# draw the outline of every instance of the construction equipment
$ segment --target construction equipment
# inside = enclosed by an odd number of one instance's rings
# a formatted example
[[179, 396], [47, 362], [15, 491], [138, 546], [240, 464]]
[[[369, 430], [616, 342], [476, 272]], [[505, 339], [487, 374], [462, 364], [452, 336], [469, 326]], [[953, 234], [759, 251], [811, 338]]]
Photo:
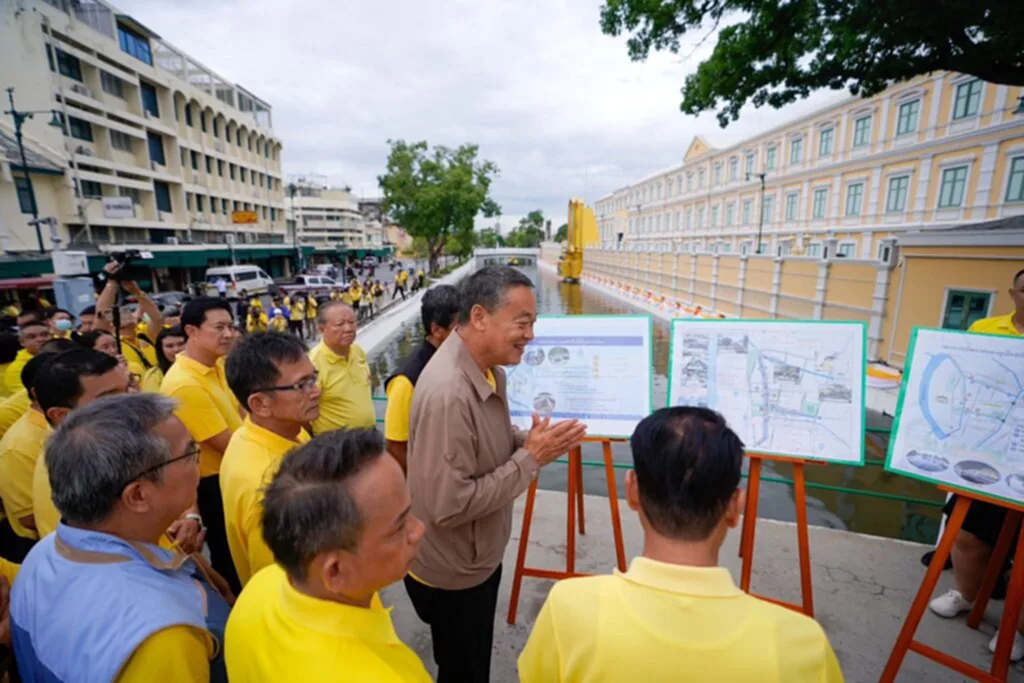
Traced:
[[583, 271], [583, 252], [584, 248], [599, 241], [595, 215], [593, 209], [585, 205], [582, 200], [573, 198], [569, 202], [568, 208], [567, 233], [567, 240], [559, 262], [559, 273], [565, 282], [578, 283]]

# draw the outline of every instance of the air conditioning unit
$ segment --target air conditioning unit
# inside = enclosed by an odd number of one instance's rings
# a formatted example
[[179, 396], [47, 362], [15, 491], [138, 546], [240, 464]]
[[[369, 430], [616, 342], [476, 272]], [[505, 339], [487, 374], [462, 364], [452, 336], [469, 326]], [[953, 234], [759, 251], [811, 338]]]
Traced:
[[156, 171], [158, 170], [158, 165], [156, 161], [151, 160], [150, 163], [151, 170]]
[[168, 237], [165, 242], [166, 244], [171, 245], [178, 245], [179, 241], [177, 237]]
[[84, 146], [79, 146], [75, 149], [75, 153], [85, 156], [92, 156], [94, 151]]

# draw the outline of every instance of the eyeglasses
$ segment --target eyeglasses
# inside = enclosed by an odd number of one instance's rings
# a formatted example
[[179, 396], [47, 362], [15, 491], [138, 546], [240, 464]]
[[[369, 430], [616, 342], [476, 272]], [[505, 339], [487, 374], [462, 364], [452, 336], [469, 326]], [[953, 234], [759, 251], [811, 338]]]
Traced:
[[256, 390], [252, 393], [266, 393], [278, 391], [299, 391], [305, 393], [311, 392], [318, 384], [319, 372], [315, 371], [313, 374], [293, 384], [270, 387]]
[[178, 461], [190, 459], [194, 462], [198, 462], [201, 449], [200, 443], [192, 442], [186, 452], [182, 455], [167, 460], [152, 467], [146, 469], [138, 473], [129, 479], [121, 488], [122, 490], [131, 483], [145, 476], [161, 469]]

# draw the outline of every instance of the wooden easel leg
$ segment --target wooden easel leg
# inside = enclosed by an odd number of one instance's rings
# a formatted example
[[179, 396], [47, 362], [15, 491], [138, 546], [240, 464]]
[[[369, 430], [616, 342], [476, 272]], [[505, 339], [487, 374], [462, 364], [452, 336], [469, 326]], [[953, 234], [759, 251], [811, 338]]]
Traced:
[[998, 579], [1002, 573], [1012, 540], [1016, 534], [1021, 518], [1021, 513], [1013, 510], [1008, 510], [999, 536], [988, 564], [985, 575], [979, 588], [974, 605], [967, 619], [968, 626], [973, 629], [977, 629], [984, 615], [993, 590]]
[[743, 550], [740, 587], [742, 591], [749, 593], [750, 589], [754, 543], [762, 462], [760, 458], [752, 457], [750, 466], [747, 490], [747, 496], [741, 540], [741, 546]]
[[623, 572], [627, 571], [624, 547], [622, 528], [617, 495], [617, 487], [613, 461], [612, 446], [608, 440], [602, 443], [608, 494], [618, 569]]
[[584, 536], [586, 532], [585, 527], [584, 494], [582, 454], [582, 450], [580, 448], [578, 457], [574, 459], [574, 465], [576, 469], [577, 495], [577, 510], [579, 525], [579, 534]]
[[996, 650], [991, 669], [991, 674], [1000, 680], [1006, 680], [1009, 668], [1011, 651], [1019, 620], [1021, 608], [1024, 603], [1024, 529], [1022, 529], [1018, 539], [1009, 589], [1004, 604]]
[[514, 574], [507, 620], [508, 624], [515, 624], [517, 609], [523, 576], [534, 507], [538, 483], [538, 479], [534, 479], [528, 489], [522, 523], [517, 559]]
[[575, 465], [575, 460], [581, 457], [580, 448], [572, 449], [569, 456], [570, 460], [568, 469], [567, 512], [566, 573], [575, 573], [575, 559], [576, 511], [577, 471]]
[[814, 617], [813, 594], [809, 545], [804, 464], [796, 461], [793, 465], [794, 495], [796, 514], [803, 612], [809, 616]]
[[949, 555], [962, 525], [972, 499], [965, 496], [959, 496], [947, 523], [947, 526], [924, 577], [881, 677], [880, 683], [893, 683], [912, 641], [917, 628], [923, 616], [943, 570], [945, 562]]

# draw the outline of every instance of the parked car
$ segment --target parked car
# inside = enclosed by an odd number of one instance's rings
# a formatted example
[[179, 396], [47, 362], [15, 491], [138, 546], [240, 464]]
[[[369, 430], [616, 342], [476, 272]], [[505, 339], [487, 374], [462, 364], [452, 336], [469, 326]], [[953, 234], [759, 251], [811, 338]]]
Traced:
[[237, 297], [237, 292], [244, 289], [249, 295], [268, 293], [273, 283], [273, 279], [260, 268], [252, 265], [234, 265], [208, 268], [205, 275], [206, 287], [206, 295], [213, 296], [218, 296], [217, 281], [223, 278], [227, 283], [227, 297]]
[[277, 285], [276, 289], [282, 293], [303, 292], [311, 292], [315, 295], [328, 295], [333, 289], [344, 289], [344, 283], [335, 281], [332, 277], [320, 275], [303, 274], [295, 277], [291, 283], [281, 284]]
[[152, 295], [151, 297], [161, 311], [169, 307], [175, 307], [180, 308], [191, 298], [188, 294], [178, 291], [168, 291]]

